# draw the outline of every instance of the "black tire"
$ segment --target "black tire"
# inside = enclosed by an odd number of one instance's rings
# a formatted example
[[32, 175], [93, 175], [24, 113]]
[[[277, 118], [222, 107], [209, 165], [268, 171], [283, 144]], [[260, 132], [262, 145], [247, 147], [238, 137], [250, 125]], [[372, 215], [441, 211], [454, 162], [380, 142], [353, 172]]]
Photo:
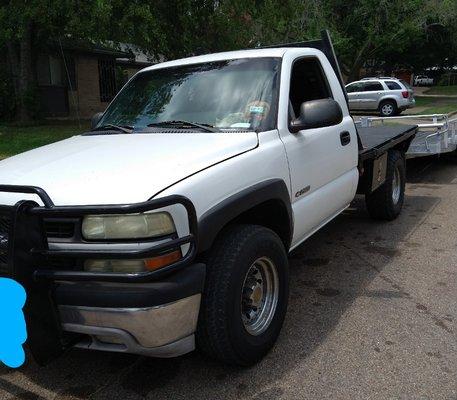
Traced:
[[379, 113], [381, 117], [388, 117], [395, 116], [397, 113], [397, 105], [395, 101], [391, 100], [386, 100], [382, 102], [381, 102], [379, 106]]
[[[366, 206], [371, 217], [375, 219], [388, 221], [393, 220], [400, 214], [403, 205], [406, 179], [405, 159], [402, 152], [395, 150], [389, 150], [388, 155], [386, 177], [384, 184], [370, 194], [365, 195]], [[399, 179], [399, 194], [397, 202], [394, 200], [395, 196], [393, 195], [395, 183], [394, 184], [395, 179], [394, 178], [396, 169], [398, 172], [397, 179]]]
[[[289, 283], [288, 260], [284, 245], [276, 233], [264, 227], [253, 225], [235, 225], [227, 229], [216, 241], [208, 256], [207, 265], [207, 274], [200, 312], [197, 333], [197, 347], [206, 355], [228, 364], [243, 366], [250, 366], [259, 361], [273, 346], [280, 332], [286, 314], [288, 302]], [[262, 333], [254, 335], [248, 332], [243, 322], [242, 311], [242, 289], [244, 285], [246, 275], [255, 261], [261, 257], [265, 257], [272, 261], [276, 267], [278, 282], [278, 293], [276, 307], [271, 320]]]

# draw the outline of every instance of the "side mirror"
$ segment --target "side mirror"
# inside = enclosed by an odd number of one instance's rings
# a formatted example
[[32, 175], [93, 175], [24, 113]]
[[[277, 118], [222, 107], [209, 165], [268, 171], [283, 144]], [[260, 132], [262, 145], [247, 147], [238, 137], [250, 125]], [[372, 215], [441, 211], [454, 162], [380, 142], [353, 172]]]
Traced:
[[303, 129], [318, 128], [336, 125], [340, 123], [344, 117], [339, 103], [334, 100], [329, 98], [330, 99], [323, 99], [308, 101], [301, 104], [300, 109], [300, 116], [291, 122], [289, 128], [291, 132], [295, 133]]
[[103, 112], [99, 112], [95, 114], [94, 114], [91, 120], [91, 129], [94, 129], [97, 125], [101, 119], [103, 115]]

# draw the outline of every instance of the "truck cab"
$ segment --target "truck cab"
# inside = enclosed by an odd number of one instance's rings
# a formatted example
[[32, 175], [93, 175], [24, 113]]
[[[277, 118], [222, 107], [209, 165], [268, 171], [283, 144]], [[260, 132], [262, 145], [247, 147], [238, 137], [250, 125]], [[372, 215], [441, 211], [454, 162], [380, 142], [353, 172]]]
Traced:
[[343, 84], [335, 66], [336, 61], [314, 46], [303, 45], [212, 54], [158, 64], [141, 71], [128, 82], [89, 132], [0, 162], [0, 274], [19, 280], [29, 294], [25, 311], [31, 350], [38, 361], [45, 363], [71, 346], [103, 351], [124, 352], [161, 357], [175, 357], [198, 348], [206, 354], [229, 364], [250, 365], [262, 358], [274, 344], [283, 324], [288, 302], [288, 253], [349, 206], [357, 191], [366, 195], [369, 212], [377, 219], [393, 219], [400, 213], [404, 197], [405, 173], [404, 154], [415, 131], [413, 126], [391, 133], [379, 132], [369, 140], [359, 134], [349, 113]]

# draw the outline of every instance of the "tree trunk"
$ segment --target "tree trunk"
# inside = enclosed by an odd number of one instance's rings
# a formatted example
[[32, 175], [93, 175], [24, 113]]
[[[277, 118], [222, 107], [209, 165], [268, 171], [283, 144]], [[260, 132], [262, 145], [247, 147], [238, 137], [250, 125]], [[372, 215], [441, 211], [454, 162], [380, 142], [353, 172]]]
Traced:
[[350, 82], [358, 80], [360, 76], [360, 70], [362, 67], [365, 61], [365, 57], [364, 57], [367, 51], [371, 46], [371, 41], [369, 40], [363, 44], [359, 50], [355, 58], [355, 59], [350, 68], [348, 79], [348, 82]]
[[19, 93], [18, 79], [19, 65], [19, 58], [17, 49], [15, 45], [10, 41], [9, 41], [7, 45], [7, 55], [8, 63], [10, 71], [10, 75], [13, 82], [13, 86], [15, 98], [14, 99], [17, 104]]
[[32, 95], [32, 91], [34, 87], [34, 82], [32, 48], [32, 26], [28, 25], [22, 37], [19, 42], [19, 69], [17, 73], [18, 78], [17, 81], [18, 96], [17, 101], [17, 116], [20, 123], [28, 123], [33, 119], [30, 110], [31, 103], [30, 96]]

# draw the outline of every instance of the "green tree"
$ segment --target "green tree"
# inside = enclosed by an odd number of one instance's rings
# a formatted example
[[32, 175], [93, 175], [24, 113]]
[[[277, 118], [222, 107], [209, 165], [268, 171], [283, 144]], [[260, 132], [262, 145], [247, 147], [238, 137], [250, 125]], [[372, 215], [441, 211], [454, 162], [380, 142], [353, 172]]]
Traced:
[[25, 123], [29, 122], [33, 117], [32, 106], [36, 89], [36, 80], [34, 66], [38, 53], [52, 41], [63, 39], [93, 41], [114, 40], [132, 42], [147, 46], [161, 39], [160, 33], [155, 29], [154, 15], [149, 4], [138, 0], [11, 0], [5, 1], [0, 6], [0, 48], [6, 48], [8, 64], [10, 68], [15, 95], [17, 117], [20, 122]]

